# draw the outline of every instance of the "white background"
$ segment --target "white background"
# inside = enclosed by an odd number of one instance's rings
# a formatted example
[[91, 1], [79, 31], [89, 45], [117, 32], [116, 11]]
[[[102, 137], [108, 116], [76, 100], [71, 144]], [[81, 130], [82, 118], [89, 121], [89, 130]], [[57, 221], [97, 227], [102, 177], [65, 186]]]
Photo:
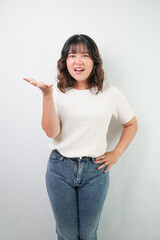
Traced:
[[[117, 86], [127, 98], [135, 112], [139, 125], [138, 133], [117, 164], [112, 167], [110, 174], [111, 178], [109, 190], [101, 217], [98, 232], [98, 240], [160, 240], [160, 231], [159, 227], [160, 219], [159, 205], [160, 201], [160, 169], [159, 146], [160, 130], [159, 126], [160, 118], [159, 108], [160, 98], [160, 27], [160, 0], [120, 0], [87, 0], [76, 1], [74, 0], [16, 1], [2, 0], [0, 4], [0, 106], [1, 110], [0, 127], [0, 240], [44, 240], [56, 239], [55, 224], [45, 185], [45, 174], [49, 153], [48, 144], [50, 140], [41, 129], [42, 97], [40, 90], [24, 81], [22, 77], [32, 77], [39, 80], [54, 84], [57, 72], [57, 61], [64, 43], [72, 34], [81, 33], [89, 35], [98, 45], [102, 59], [106, 78], [112, 84]], [[113, 119], [111, 123], [108, 135], [108, 150], [112, 149], [117, 143], [123, 127]]]

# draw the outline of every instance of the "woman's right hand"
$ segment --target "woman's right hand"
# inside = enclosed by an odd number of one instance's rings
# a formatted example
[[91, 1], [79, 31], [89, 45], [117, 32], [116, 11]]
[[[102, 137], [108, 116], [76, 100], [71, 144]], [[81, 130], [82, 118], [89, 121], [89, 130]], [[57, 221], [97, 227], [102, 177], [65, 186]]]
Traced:
[[43, 95], [48, 96], [48, 95], [52, 95], [53, 89], [52, 87], [54, 86], [50, 84], [46, 84], [40, 81], [38, 81], [32, 78], [24, 78], [22, 79], [39, 88], [40, 88], [41, 92], [42, 90]]

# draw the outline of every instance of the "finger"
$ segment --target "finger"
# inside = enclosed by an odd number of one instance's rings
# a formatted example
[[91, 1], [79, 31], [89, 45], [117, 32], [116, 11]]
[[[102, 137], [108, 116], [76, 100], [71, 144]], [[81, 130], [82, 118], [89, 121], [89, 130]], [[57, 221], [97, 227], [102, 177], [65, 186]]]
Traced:
[[104, 161], [107, 165], [108, 163], [106, 159], [101, 159], [103, 160], [97, 160], [96, 159], [95, 164], [104, 163]]
[[101, 156], [95, 158], [96, 162], [98, 160], [101, 160], [105, 158], [105, 154]]
[[34, 79], [32, 78], [23, 78], [23, 80], [25, 80], [31, 82], [29, 81], [34, 81]]
[[111, 167], [111, 165], [107, 166], [109, 167], [102, 173], [106, 173]]
[[35, 86], [37, 86], [37, 83], [35, 82], [30, 81], [30, 85], [31, 84]]
[[23, 78], [23, 79], [33, 85], [35, 85], [35, 81], [36, 82], [33, 78]]
[[24, 78], [22, 79], [28, 82], [30, 82], [30, 79], [28, 78]]
[[108, 165], [104, 163], [104, 164], [101, 165], [97, 168], [98, 170], [105, 167], [106, 166]]
[[96, 158], [95, 163], [99, 163], [102, 162], [107, 161], [106, 156], [104, 156], [100, 158]]
[[41, 87], [42, 83], [33, 79], [31, 79], [30, 81], [30, 85], [31, 84], [37, 87]]

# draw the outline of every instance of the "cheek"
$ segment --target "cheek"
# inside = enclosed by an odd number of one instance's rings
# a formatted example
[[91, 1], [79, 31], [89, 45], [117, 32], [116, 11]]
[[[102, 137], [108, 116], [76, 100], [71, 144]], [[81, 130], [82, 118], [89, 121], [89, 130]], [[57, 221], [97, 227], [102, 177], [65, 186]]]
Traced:
[[68, 69], [69, 63], [69, 62], [70, 61], [66, 60], [66, 65]]
[[93, 62], [88, 62], [87, 64], [89, 70], [90, 68], [90, 71], [92, 71], [94, 63], [93, 65]]
[[71, 62], [67, 61], [66, 60], [66, 64], [68, 71], [71, 71], [71, 66], [72, 66]]

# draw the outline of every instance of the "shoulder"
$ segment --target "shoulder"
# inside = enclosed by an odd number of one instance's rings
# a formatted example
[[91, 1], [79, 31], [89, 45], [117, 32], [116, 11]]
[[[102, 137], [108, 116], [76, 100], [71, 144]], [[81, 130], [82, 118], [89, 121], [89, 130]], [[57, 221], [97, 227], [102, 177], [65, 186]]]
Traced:
[[61, 97], [64, 93], [60, 91], [61, 90], [57, 87], [56, 83], [54, 86], [53, 84], [53, 95], [54, 93], [57, 97]]
[[60, 91], [58, 88], [56, 84], [54, 84], [53, 87], [53, 91], [57, 93]]
[[103, 87], [103, 91], [104, 93], [109, 94], [109, 93], [114, 96], [116, 96], [117, 92], [119, 91], [118, 87], [109, 83], [104, 82]]

